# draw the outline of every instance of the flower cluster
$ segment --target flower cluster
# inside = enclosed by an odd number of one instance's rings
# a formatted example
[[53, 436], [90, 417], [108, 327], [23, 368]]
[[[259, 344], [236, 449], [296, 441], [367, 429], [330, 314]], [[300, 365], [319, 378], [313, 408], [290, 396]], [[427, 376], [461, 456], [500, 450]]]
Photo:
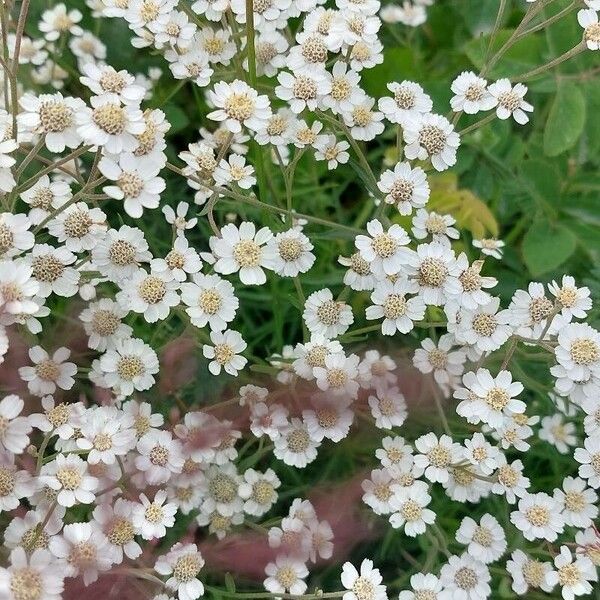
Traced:
[[[15, 391], [0, 399], [0, 508], [8, 557], [0, 571], [0, 599], [58, 600], [69, 577], [89, 586], [112, 573], [139, 578], [158, 599], [196, 600], [207, 591], [221, 597], [205, 567], [205, 539], [215, 543], [249, 526], [266, 546], [263, 587], [273, 596], [306, 594], [311, 569], [336, 558], [336, 525], [309, 496], [286, 490], [287, 474], [307, 467], [365, 423], [380, 439], [366, 475], [361, 475], [362, 511], [408, 539], [420, 536], [431, 551], [400, 591], [400, 600], [482, 600], [493, 597], [493, 577], [504, 576], [517, 596], [542, 589], [568, 599], [593, 592], [600, 563], [600, 534], [596, 528], [600, 482], [600, 332], [585, 321], [592, 309], [591, 291], [570, 276], [517, 289], [502, 307], [493, 261], [504, 257], [502, 240], [464, 236], [454, 216], [428, 208], [434, 175], [456, 165], [462, 142], [474, 131], [497, 118], [526, 125], [533, 110], [524, 83], [465, 70], [451, 82], [450, 113], [434, 112], [434, 100], [418, 82], [397, 78], [380, 98], [367, 94], [364, 74], [384, 61], [382, 28], [425, 23], [427, 0], [383, 5], [377, 0], [87, 0], [94, 22], [127, 24], [133, 48], [162, 62], [143, 74], [112, 68], [103, 39], [83, 28], [83, 13], [60, 2], [43, 11], [38, 24], [27, 19], [28, 1], [10, 19], [16, 27], [5, 38], [0, 129], [0, 363], [10, 356], [17, 335], [32, 342], [15, 370]], [[301, 213], [293, 182], [301, 161], [308, 159], [332, 172], [351, 161], [371, 198], [352, 224], [337, 223], [329, 214]], [[158, 410], [163, 343], [185, 331], [206, 359], [199, 379], [227, 383], [232, 398], [205, 406], [166, 393], [178, 407]], [[264, 353], [246, 334], [256, 295], [289, 284], [294, 321], [276, 354]], [[357, 566], [343, 564], [336, 595], [346, 600], [385, 600], [392, 589], [369, 558]], [[166, 102], [186, 85], [201, 111], [202, 126], [185, 149], [170, 138]], [[529, 472], [525, 454], [535, 442], [574, 460], [556, 488]], [[413, 366], [442, 426], [406, 427], [413, 413], [401, 373]], [[600, 49], [599, 1], [589, 0], [577, 16], [584, 36], [575, 50]], [[435, 498], [463, 508], [457, 531], [442, 530]], [[56, 344], [53, 331], [62, 318], [82, 333], [82, 344]], [[394, 138], [394, 161], [374, 163], [364, 151], [367, 144], [387, 143]], [[551, 393], [513, 362], [521, 355], [541, 365]], [[313, 274], [334, 241], [338, 266], [325, 277]], [[410, 349], [410, 362], [382, 345], [393, 336]], [[459, 119], [484, 112], [484, 118], [458, 130]], [[166, 190], [171, 186], [188, 199], [168, 204]], [[273, 384], [257, 385], [252, 371], [273, 375]], [[169, 81], [173, 93], [158, 99], [160, 81]], [[273, 172], [283, 185], [283, 198], [273, 189]], [[283, 504], [287, 513], [262, 521]], [[510, 40], [490, 60], [501, 60]]]

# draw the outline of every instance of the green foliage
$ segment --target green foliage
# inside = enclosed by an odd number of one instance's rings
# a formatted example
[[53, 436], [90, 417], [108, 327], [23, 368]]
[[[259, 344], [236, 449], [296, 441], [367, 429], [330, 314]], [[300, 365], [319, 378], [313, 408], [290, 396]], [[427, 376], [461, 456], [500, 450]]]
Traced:
[[549, 114], [544, 131], [544, 153], [551, 157], [561, 154], [575, 145], [582, 133], [585, 124], [586, 106], [586, 99], [579, 87], [566, 81], [561, 81], [558, 85], [557, 91], [551, 105]]

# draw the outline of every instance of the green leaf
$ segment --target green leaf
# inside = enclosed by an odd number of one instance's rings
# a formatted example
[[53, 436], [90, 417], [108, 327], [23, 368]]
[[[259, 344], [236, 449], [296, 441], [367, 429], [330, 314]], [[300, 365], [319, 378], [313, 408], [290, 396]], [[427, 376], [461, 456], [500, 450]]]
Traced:
[[555, 226], [548, 222], [536, 221], [525, 235], [522, 246], [524, 260], [532, 276], [536, 277], [553, 270], [562, 264], [572, 255], [575, 250], [577, 242], [576, 236], [569, 230], [561, 226]]
[[184, 111], [178, 105], [172, 104], [166, 104], [162, 109], [165, 113], [167, 120], [171, 124], [170, 133], [175, 133], [184, 129], [190, 122], [188, 117]]
[[423, 72], [419, 73], [416, 63], [416, 58], [409, 48], [392, 47], [385, 50], [383, 55], [384, 59], [382, 63], [362, 72], [362, 79], [361, 84], [367, 93], [376, 97], [386, 96], [391, 94], [387, 88], [387, 83], [398, 80], [398, 74], [401, 73], [403, 78], [411, 79], [416, 79], [423, 76]]
[[551, 106], [543, 138], [544, 153], [549, 156], [556, 156], [573, 147], [583, 132], [585, 122], [586, 106], [585, 98], [580, 88], [571, 83], [561, 82], [558, 87], [556, 95]]

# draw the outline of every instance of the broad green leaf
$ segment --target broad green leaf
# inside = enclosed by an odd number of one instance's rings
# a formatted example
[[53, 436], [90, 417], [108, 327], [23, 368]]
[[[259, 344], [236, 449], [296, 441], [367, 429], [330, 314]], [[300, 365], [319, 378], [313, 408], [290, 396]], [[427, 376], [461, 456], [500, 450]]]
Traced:
[[523, 162], [521, 166], [521, 178], [522, 182], [536, 199], [553, 205], [557, 204], [560, 193], [560, 174], [551, 161], [545, 161], [541, 159], [530, 159]]
[[165, 113], [167, 119], [171, 125], [170, 133], [174, 133], [185, 129], [190, 122], [188, 117], [181, 107], [174, 104], [170, 103], [161, 108]]
[[543, 137], [544, 153], [548, 156], [556, 156], [573, 147], [579, 138], [585, 125], [586, 103], [585, 98], [580, 88], [569, 82], [561, 82], [558, 87], [556, 95], [551, 106]]
[[377, 97], [388, 95], [392, 95], [386, 87], [388, 83], [405, 79], [414, 79], [419, 80], [419, 75], [422, 77], [424, 73], [419, 73], [416, 65], [414, 56], [409, 48], [391, 47], [384, 51], [384, 58], [383, 62], [371, 69], [365, 70], [361, 73], [362, 75], [361, 85], [368, 94]]
[[562, 226], [558, 226], [542, 221], [535, 221], [524, 237], [522, 246], [523, 258], [532, 276], [536, 277], [553, 270], [561, 265], [572, 255], [575, 250], [577, 242], [576, 236], [569, 230]]

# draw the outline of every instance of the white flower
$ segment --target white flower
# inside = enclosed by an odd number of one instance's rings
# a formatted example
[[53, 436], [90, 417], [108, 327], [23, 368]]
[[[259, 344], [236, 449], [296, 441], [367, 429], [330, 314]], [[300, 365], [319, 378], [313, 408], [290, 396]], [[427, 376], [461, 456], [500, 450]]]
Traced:
[[455, 95], [451, 98], [450, 104], [453, 111], [458, 112], [462, 111], [468, 114], [475, 114], [481, 111], [489, 110], [495, 107], [498, 101], [487, 89], [487, 81], [471, 71], [464, 71], [452, 82], [451, 89]]
[[383, 132], [384, 128], [383, 120], [384, 116], [381, 112], [372, 110], [376, 99], [365, 95], [361, 100], [354, 105], [351, 109], [343, 112], [342, 116], [346, 126], [350, 128], [351, 133], [354, 139], [367, 141], [372, 140], [377, 136]]
[[404, 531], [407, 536], [414, 537], [425, 532], [426, 525], [434, 522], [436, 517], [435, 512], [425, 507], [431, 502], [431, 497], [428, 492], [428, 483], [421, 481], [415, 481], [412, 485], [404, 487], [396, 485], [392, 486], [393, 491], [393, 495], [390, 500], [390, 506], [393, 511], [389, 518], [392, 527], [397, 528], [403, 527]]
[[32, 426], [45, 433], [51, 432], [56, 435], [62, 440], [68, 440], [73, 437], [76, 429], [80, 429], [82, 422], [82, 418], [85, 411], [84, 407], [81, 402], [56, 404], [52, 396], [46, 396], [41, 399], [42, 408], [44, 409], [44, 413], [32, 414], [28, 418]]
[[388, 469], [399, 468], [405, 465], [411, 466], [413, 461], [413, 448], [407, 443], [403, 437], [399, 436], [392, 437], [387, 435], [382, 441], [382, 447], [376, 450], [375, 455], [380, 461], [383, 467]]
[[11, 171], [11, 167], [15, 166], [16, 159], [8, 155], [17, 149], [17, 142], [13, 139], [7, 139], [0, 142], [0, 191], [7, 193], [12, 191], [16, 184], [14, 177]]
[[244, 481], [239, 485], [239, 494], [241, 498], [245, 500], [243, 508], [244, 512], [250, 515], [257, 516], [261, 516], [270, 510], [272, 506], [277, 500], [278, 496], [276, 490], [280, 487], [281, 483], [279, 479], [273, 470], [269, 468], [263, 474], [253, 469], [247, 469], [244, 473], [243, 477]]
[[456, 151], [460, 144], [459, 134], [454, 131], [454, 127], [444, 116], [428, 113], [406, 122], [403, 126], [403, 134], [406, 145], [405, 154], [408, 159], [416, 159], [423, 160], [430, 159], [433, 166], [437, 171], [443, 171], [456, 164]]
[[322, 102], [324, 97], [331, 92], [331, 82], [324, 67], [305, 67], [292, 73], [284, 72], [280, 72], [277, 77], [279, 85], [275, 87], [275, 93], [278, 98], [287, 102], [292, 112], [298, 114], [306, 109], [313, 111], [317, 109], [318, 105]]
[[304, 580], [309, 573], [303, 561], [295, 557], [278, 554], [273, 562], [268, 563], [265, 568], [265, 573], [268, 577], [264, 580], [263, 584], [266, 590], [275, 594], [279, 593], [302, 594], [306, 591], [307, 585]]
[[263, 402], [258, 402], [250, 407], [250, 429], [257, 438], [266, 435], [273, 440], [277, 439], [283, 430], [288, 424], [288, 410], [283, 406], [279, 404], [274, 404], [268, 405]]
[[511, 513], [510, 517], [511, 521], [523, 534], [526, 539], [532, 541], [538, 539], [544, 539], [550, 542], [555, 541], [564, 528], [564, 520], [559, 502], [544, 492], [540, 492], [533, 494], [528, 494], [519, 500], [518, 505], [518, 510]]
[[312, 409], [302, 411], [302, 417], [307, 426], [310, 436], [317, 441], [320, 442], [325, 438], [329, 439], [336, 443], [347, 437], [354, 418], [354, 413], [347, 405], [348, 400], [340, 399], [334, 396], [327, 394], [316, 395], [311, 398]]
[[148, 244], [144, 237], [144, 233], [140, 229], [131, 227], [123, 224], [118, 230], [109, 229], [92, 251], [92, 261], [102, 275], [116, 283], [123, 281], [127, 282], [139, 269], [140, 263], [149, 262], [153, 256], [148, 249]]
[[77, 371], [77, 367], [74, 363], [66, 362], [70, 355], [70, 350], [64, 347], [57, 349], [51, 357], [41, 346], [35, 346], [29, 349], [29, 357], [34, 366], [19, 367], [19, 376], [28, 383], [29, 392], [39, 397], [55, 393], [57, 387], [67, 391], [72, 388], [75, 382], [73, 378]]
[[483, 600], [489, 597], [491, 593], [490, 582], [491, 576], [487, 566], [467, 553], [460, 556], [450, 556], [447, 563], [443, 565], [440, 571], [440, 579], [443, 589], [439, 596], [440, 600]]
[[233, 224], [225, 225], [221, 230], [221, 237], [212, 236], [209, 241], [210, 248], [217, 259], [214, 268], [217, 273], [229, 274], [239, 271], [240, 281], [246, 285], [260, 285], [266, 282], [266, 276], [263, 269], [266, 265], [266, 258], [264, 254], [263, 245], [270, 240], [273, 234], [267, 226], [257, 230], [253, 222], [243, 221], [238, 228]]
[[338, 262], [342, 265], [348, 268], [344, 276], [343, 282], [355, 291], [372, 290], [375, 285], [375, 278], [370, 267], [370, 263], [361, 256], [360, 252], [356, 252], [348, 258], [343, 256], [338, 256]]
[[417, 438], [415, 442], [415, 446], [419, 453], [415, 455], [414, 462], [417, 467], [424, 470], [424, 476], [432, 482], [439, 482], [443, 483], [448, 481], [450, 466], [458, 463], [463, 456], [463, 450], [459, 444], [454, 442], [450, 436], [443, 434], [439, 438], [432, 432]]
[[63, 560], [64, 574], [68, 577], [74, 577], [81, 576], [86, 587], [97, 580], [99, 572], [103, 572], [109, 570], [112, 564], [111, 556], [108, 550], [108, 541], [104, 533], [95, 527], [93, 523], [82, 522], [65, 525], [61, 535], [53, 536], [49, 543], [49, 550], [57, 558]]
[[401, 591], [399, 595], [399, 600], [421, 600], [419, 599], [436, 600], [439, 598], [439, 594], [442, 590], [442, 585], [438, 577], [430, 573], [425, 574], [421, 573], [412, 574], [410, 581], [411, 591]]
[[113, 347], [116, 340], [131, 337], [133, 329], [128, 325], [124, 324], [121, 320], [128, 314], [128, 310], [123, 308], [116, 302], [108, 298], [103, 298], [98, 301], [90, 303], [87, 308], [80, 313], [79, 318], [83, 323], [85, 331], [88, 336], [88, 347], [103, 352], [107, 349]]
[[[11, 551], [9, 559], [10, 566], [0, 568], [0, 594], [8, 600], [19, 600], [23, 598], [37, 598], [45, 600], [61, 600], [64, 586], [64, 575], [47, 549], [37, 548], [29, 556], [21, 546]], [[65, 8], [63, 3], [57, 6]]]
[[0, 449], [0, 479], [2, 482], [2, 490], [0, 494], [0, 512], [11, 511], [19, 507], [21, 498], [30, 498], [37, 489], [39, 483], [32, 478], [28, 471], [24, 470], [17, 470], [14, 454], [4, 449]]
[[392, 487], [397, 482], [390, 469], [384, 468], [382, 469], [375, 469], [371, 471], [370, 479], [363, 480], [361, 486], [364, 493], [362, 497], [363, 502], [369, 506], [375, 514], [380, 515], [392, 514], [391, 500], [394, 494]]
[[180, 473], [184, 464], [184, 460], [180, 443], [174, 439], [169, 431], [161, 430], [150, 430], [138, 440], [136, 448], [139, 454], [135, 459], [135, 465], [138, 470], [143, 473], [143, 478], [148, 484], [153, 485], [163, 484], [167, 482], [173, 473]]
[[167, 498], [167, 494], [163, 489], [156, 492], [152, 503], [145, 494], [140, 494], [140, 504], [136, 504], [133, 509], [132, 520], [134, 526], [144, 540], [150, 540], [156, 538], [163, 538], [166, 534], [166, 529], [172, 527], [175, 523], [175, 515], [177, 511], [177, 506], [173, 503], [165, 503]]
[[481, 432], [475, 432], [471, 439], [466, 439], [464, 442], [465, 447], [464, 452], [464, 457], [473, 465], [477, 467], [485, 475], [491, 475], [500, 465], [499, 461], [500, 451], [496, 446], [492, 446], [485, 438]]
[[187, 306], [186, 311], [193, 325], [200, 328], [204, 327], [208, 324], [213, 331], [222, 331], [227, 328], [227, 324], [232, 321], [239, 306], [239, 301], [235, 294], [232, 284], [216, 275], [206, 275], [197, 273], [192, 276], [192, 283], [183, 283], [181, 287], [181, 300]]
[[562, 414], [558, 413], [551, 416], [543, 417], [541, 421], [541, 427], [538, 433], [540, 438], [555, 446], [561, 454], [567, 454], [570, 447], [577, 445], [576, 429], [574, 423], [564, 422]]
[[135, 136], [142, 134], [146, 126], [141, 109], [128, 105], [122, 105], [120, 97], [112, 92], [98, 96], [92, 96], [90, 101], [92, 108], [86, 108], [76, 113], [76, 120], [78, 125], [77, 132], [86, 144], [102, 146], [106, 152], [118, 155], [124, 152], [134, 151], [138, 145], [138, 141]]
[[590, 291], [588, 287], [576, 287], [574, 278], [567, 275], [563, 275], [560, 285], [555, 281], [548, 285], [548, 289], [555, 297], [561, 309], [560, 314], [570, 322], [574, 318], [584, 319], [592, 306], [592, 301], [590, 297]]
[[310, 270], [316, 259], [315, 255], [312, 252], [313, 246], [308, 237], [298, 228], [293, 227], [283, 232], [278, 233], [268, 241], [264, 249], [263, 253], [265, 261], [265, 267], [272, 270], [279, 275], [285, 277], [295, 277], [300, 273], [304, 273]]
[[165, 585], [169, 590], [176, 591], [180, 600], [195, 600], [204, 594], [204, 585], [196, 578], [204, 565], [204, 560], [196, 545], [191, 543], [186, 544], [179, 542], [173, 545], [168, 553], [157, 560], [154, 568], [159, 575], [169, 576]]
[[209, 85], [214, 71], [209, 65], [209, 56], [204, 50], [199, 47], [193, 47], [180, 54], [172, 50], [165, 53], [165, 58], [170, 61], [169, 67], [174, 78], [179, 80], [190, 79], [196, 86], [203, 87]]
[[26, 552], [31, 552], [38, 548], [46, 548], [48, 542], [62, 530], [64, 524], [63, 521], [66, 509], [57, 504], [44, 527], [44, 535], [38, 535], [39, 528], [46, 518], [47, 511], [42, 507], [37, 507], [36, 510], [29, 510], [21, 517], [14, 517], [7, 526], [4, 532], [4, 543], [5, 547], [11, 550], [19, 546], [25, 549]]
[[76, 269], [68, 266], [75, 262], [76, 256], [65, 247], [55, 248], [47, 244], [36, 244], [29, 255], [25, 259], [33, 271], [33, 278], [39, 283], [38, 295], [45, 299], [53, 293], [63, 297], [71, 297], [77, 292], [80, 275]]
[[369, 396], [368, 402], [376, 427], [390, 430], [395, 426], [401, 426], [404, 422], [407, 416], [407, 410], [405, 398], [397, 386], [392, 386], [382, 385], [377, 387], [375, 395]]
[[131, 395], [134, 390], [142, 391], [150, 388], [154, 383], [154, 374], [158, 372], [159, 368], [158, 358], [154, 350], [140, 339], [130, 338], [116, 341], [113, 348], [106, 351], [97, 362], [100, 370], [102, 387], [112, 387], [116, 393], [126, 396]]
[[600, 489], [600, 434], [595, 434], [584, 439], [584, 448], [577, 448], [574, 453], [575, 460], [581, 464], [578, 471], [580, 477], [587, 480], [589, 485], [595, 489]]
[[487, 305], [490, 301], [492, 297], [489, 292], [485, 291], [485, 288], [491, 288], [497, 286], [497, 281], [495, 278], [481, 275], [481, 270], [483, 266], [483, 260], [475, 260], [471, 266], [465, 253], [461, 253], [456, 260], [461, 272], [458, 278], [461, 287], [461, 291], [453, 297], [453, 301], [465, 309], [473, 310], [482, 305]]
[[598, 515], [599, 510], [597, 504], [598, 496], [594, 491], [586, 486], [586, 482], [580, 478], [567, 477], [563, 480], [562, 489], [556, 488], [554, 491], [554, 498], [559, 502], [562, 507], [562, 513], [566, 525], [580, 528], [584, 528], [592, 526], [593, 521]]
[[591, 582], [599, 581], [596, 567], [592, 561], [588, 557], [577, 554], [573, 556], [571, 551], [568, 547], [563, 545], [560, 549], [560, 553], [555, 557], [554, 562], [556, 569], [548, 574], [548, 582], [552, 585], [559, 585], [561, 588], [562, 598], [565, 600], [573, 600], [576, 596], [587, 595], [593, 592], [594, 588]]
[[558, 344], [555, 349], [556, 360], [566, 371], [567, 377], [574, 381], [584, 381], [591, 376], [600, 378], [600, 333], [589, 325], [585, 323], [572, 323], [561, 328], [557, 338]]
[[488, 369], [479, 368], [476, 372], [468, 372], [463, 377], [463, 383], [467, 390], [458, 390], [454, 393], [455, 398], [462, 399], [456, 410], [459, 415], [465, 417], [469, 423], [485, 423], [494, 428], [500, 427], [504, 421], [505, 415], [525, 413], [526, 406], [524, 402], [514, 398], [524, 390], [523, 385], [519, 382], [513, 382], [511, 372], [504, 370], [499, 372], [497, 376], [493, 378]]
[[317, 385], [321, 390], [328, 391], [335, 396], [342, 396], [346, 398], [357, 398], [359, 387], [359, 383], [357, 382], [359, 357], [354, 354], [347, 357], [342, 353], [336, 353], [325, 356], [323, 368], [319, 366], [313, 368], [313, 373], [315, 377]]
[[536, 282], [529, 283], [527, 291], [521, 290], [516, 290], [511, 300], [508, 310], [511, 317], [510, 321], [516, 328], [516, 333], [524, 337], [533, 338], [537, 339], [545, 331], [547, 331], [547, 324], [548, 318], [554, 318], [555, 314], [553, 303], [545, 295], [545, 290], [543, 284]]
[[125, 556], [133, 560], [139, 557], [142, 553], [141, 547], [135, 540], [136, 529], [133, 524], [133, 510], [136, 504], [119, 497], [112, 505], [104, 503], [96, 505], [93, 512], [93, 518], [100, 526], [109, 541], [108, 555], [114, 564], [121, 564]]
[[473, 246], [477, 248], [481, 249], [483, 255], [491, 256], [498, 259], [501, 259], [503, 253], [502, 248], [504, 247], [505, 243], [501, 240], [490, 238], [483, 238], [478, 240], [473, 240]]
[[313, 145], [315, 151], [314, 155], [317, 161], [326, 160], [329, 171], [337, 168], [338, 164], [347, 164], [350, 155], [347, 151], [350, 146], [348, 142], [344, 141], [337, 141], [335, 134], [324, 134], [318, 136]]
[[380, 99], [378, 105], [380, 110], [391, 123], [397, 123], [403, 125], [413, 121], [421, 115], [429, 113], [433, 105], [431, 98], [424, 93], [423, 89], [419, 84], [408, 81], [394, 82], [387, 84], [387, 89], [394, 94], [394, 97], [385, 97]]
[[343, 334], [354, 321], [351, 307], [344, 302], [334, 300], [332, 292], [327, 288], [312, 293], [306, 300], [303, 313], [303, 318], [309, 331], [313, 334], [320, 334], [329, 339]]
[[319, 443], [311, 437], [307, 425], [298, 418], [292, 418], [290, 423], [282, 428], [280, 432], [280, 436], [275, 439], [275, 447], [273, 452], [276, 457], [289, 465], [302, 468], [317, 458], [317, 450]]
[[424, 339], [421, 343], [421, 348], [416, 349], [413, 358], [413, 363], [417, 369], [423, 373], [429, 373], [433, 372], [434, 379], [441, 386], [446, 386], [455, 381], [463, 374], [466, 357], [465, 352], [459, 349], [451, 350], [456, 344], [455, 337], [450, 334], [443, 334], [438, 340], [437, 345], [432, 339], [428, 338]]
[[247, 165], [245, 157], [237, 154], [231, 154], [226, 160], [222, 159], [218, 166], [215, 168], [214, 175], [215, 182], [219, 185], [224, 186], [234, 183], [242, 189], [249, 189], [256, 183], [256, 179], [252, 165]]
[[507, 546], [505, 532], [495, 517], [487, 513], [483, 515], [478, 523], [470, 517], [464, 517], [459, 528], [456, 533], [456, 538], [457, 542], [464, 545], [468, 545], [467, 552], [474, 558], [486, 564], [497, 561], [505, 553]]
[[53, 209], [57, 209], [70, 199], [72, 196], [71, 190], [68, 183], [59, 180], [51, 181], [48, 175], [44, 175], [37, 180], [35, 184], [25, 191], [20, 194], [20, 198], [30, 206], [28, 217], [33, 225], [39, 225], [50, 213]]
[[364, 93], [359, 86], [360, 75], [354, 71], [343, 61], [336, 61], [331, 70], [331, 88], [328, 94], [323, 97], [322, 102], [323, 107], [329, 109], [335, 114], [343, 114], [351, 111], [355, 106], [359, 104], [364, 96]]
[[0, 446], [15, 454], [21, 454], [28, 445], [29, 441], [28, 435], [31, 431], [32, 427], [27, 417], [19, 416], [24, 407], [24, 402], [19, 396], [12, 394], [4, 397], [0, 402]]
[[152, 160], [142, 159], [129, 152], [120, 152], [117, 160], [104, 156], [100, 161], [98, 167], [101, 173], [115, 185], [103, 186], [103, 191], [112, 198], [123, 201], [124, 210], [131, 218], [138, 218], [142, 216], [144, 208], [154, 209], [158, 207], [161, 193], [165, 188], [165, 181], [157, 176], [161, 166]]
[[78, 503], [85, 504], [91, 504], [95, 498], [95, 492], [98, 487], [98, 479], [88, 474], [88, 464], [75, 454], [58, 454], [54, 460], [42, 466], [39, 477], [39, 483], [57, 492], [56, 500], [60, 505], [68, 508]]
[[286, 62], [285, 54], [289, 46], [287, 39], [282, 34], [277, 31], [263, 31], [257, 33], [255, 40], [257, 74], [272, 77], [276, 75], [279, 69], [285, 66]]
[[433, 241], [437, 241], [441, 243], [447, 243], [454, 239], [459, 239], [459, 233], [457, 229], [451, 226], [457, 222], [454, 218], [449, 215], [442, 215], [433, 211], [429, 212], [422, 208], [418, 208], [412, 222], [413, 225], [412, 230], [413, 234], [416, 239], [425, 239], [430, 235]]
[[516, 83], [513, 87], [508, 79], [501, 79], [488, 86], [488, 91], [497, 101], [496, 114], [500, 119], [505, 120], [512, 116], [517, 123], [522, 125], [527, 123], [529, 119], [526, 112], [533, 112], [533, 106], [524, 100], [524, 97], [527, 92], [527, 87], [520, 83]]
[[400, 277], [393, 283], [386, 279], [377, 283], [375, 289], [371, 295], [371, 300], [374, 305], [366, 308], [366, 316], [368, 320], [383, 318], [382, 331], [383, 335], [394, 335], [397, 331], [401, 333], [407, 333], [414, 328], [414, 322], [424, 318], [426, 308], [421, 298], [417, 297], [406, 298], [407, 294], [418, 292], [418, 286], [413, 282]]
[[598, 15], [595, 8], [590, 8], [578, 11], [577, 16], [578, 22], [584, 30], [583, 36], [587, 47], [590, 50], [600, 50], [600, 26], [598, 22]]
[[199, 220], [195, 217], [190, 219], [186, 218], [189, 207], [189, 204], [185, 202], [178, 202], [175, 212], [172, 207], [168, 205], [165, 205], [161, 208], [167, 222], [173, 225], [178, 235], [182, 235], [185, 230], [194, 228]]
[[498, 480], [492, 487], [492, 492], [498, 494], [505, 494], [507, 501], [511, 504], [515, 503], [517, 497], [521, 498], [527, 495], [527, 489], [530, 485], [530, 480], [523, 475], [524, 465], [519, 459], [509, 464], [504, 454], [500, 453], [497, 460], [500, 464], [496, 473]]
[[[254, 6], [253, 15], [254, 25], [258, 31], [263, 31], [270, 30], [278, 26], [280, 22], [287, 23], [286, 16], [291, 4], [291, 0], [272, 0], [263, 6], [258, 4]], [[230, 0], [230, 6], [238, 23], [246, 23], [246, 4], [245, 0]]]
[[242, 81], [236, 79], [231, 84], [221, 81], [216, 83], [213, 90], [208, 93], [208, 99], [217, 110], [208, 113], [207, 118], [217, 121], [223, 121], [230, 133], [237, 133], [241, 131], [243, 125], [253, 131], [259, 131], [271, 114], [270, 102], [267, 95], [262, 95]]
[[524, 595], [531, 588], [536, 589], [540, 589], [546, 592], [551, 592], [555, 584], [550, 582], [549, 575], [553, 572], [551, 562], [543, 562], [530, 558], [521, 550], [515, 550], [511, 555], [511, 559], [506, 562], [506, 569], [513, 579], [512, 587], [513, 591], [519, 595]]
[[295, 348], [296, 357], [293, 363], [293, 368], [296, 374], [305, 379], [314, 379], [314, 367], [325, 367], [325, 360], [328, 355], [343, 353], [343, 349], [340, 343], [334, 340], [330, 340], [321, 334], [317, 333], [311, 335], [310, 341], [303, 344], [299, 343]]
[[0, 214], [0, 257], [7, 259], [18, 255], [34, 246], [35, 240], [34, 234], [28, 230], [32, 224], [27, 216], [23, 214], [14, 214], [6, 212]]
[[230, 375], [237, 376], [238, 373], [246, 364], [248, 360], [239, 354], [245, 350], [247, 346], [246, 342], [242, 338], [238, 331], [226, 330], [222, 332], [218, 331], [211, 331], [210, 338], [213, 345], [204, 344], [203, 349], [203, 353], [206, 358], [211, 359], [208, 367], [210, 372], [214, 375], [218, 375], [223, 368]]
[[382, 584], [383, 579], [378, 569], [373, 567], [373, 562], [369, 559], [364, 559], [360, 566], [360, 572], [349, 562], [345, 562], [342, 568], [341, 579], [342, 584], [345, 589], [350, 590], [343, 594], [342, 600], [387, 600], [386, 586]]
[[107, 230], [106, 215], [102, 210], [96, 207], [91, 208], [84, 202], [77, 202], [64, 209], [53, 219], [47, 225], [48, 232], [57, 239], [58, 243], [63, 243], [68, 250], [75, 253], [93, 249]]
[[38, 25], [39, 30], [43, 33], [47, 41], [56, 41], [62, 34], [69, 33], [75, 36], [82, 35], [83, 31], [81, 27], [77, 24], [82, 20], [82, 13], [75, 9], [67, 11], [67, 7], [63, 2], [50, 9], [44, 11], [41, 16], [41, 20]]
[[145, 95], [145, 91], [143, 87], [135, 83], [135, 78], [125, 70], [116, 71], [111, 65], [104, 65], [94, 62], [87, 62], [80, 68], [83, 75], [80, 80], [83, 84], [91, 90], [93, 94], [98, 95], [109, 93], [117, 94], [124, 104], [130, 104], [134, 105], [139, 104]]
[[374, 219], [367, 223], [367, 230], [370, 236], [357, 235], [355, 239], [355, 245], [364, 259], [369, 263], [371, 271], [380, 278], [390, 275], [396, 275], [401, 269], [411, 252], [404, 247], [411, 241], [406, 232], [399, 224], [394, 224], [385, 232], [380, 220]]
[[0, 261], [0, 295], [0, 319], [3, 325], [7, 325], [18, 319], [20, 314], [34, 314], [38, 312], [39, 308], [35, 298], [39, 290], [39, 283], [32, 277], [33, 271], [31, 266], [21, 261]]

